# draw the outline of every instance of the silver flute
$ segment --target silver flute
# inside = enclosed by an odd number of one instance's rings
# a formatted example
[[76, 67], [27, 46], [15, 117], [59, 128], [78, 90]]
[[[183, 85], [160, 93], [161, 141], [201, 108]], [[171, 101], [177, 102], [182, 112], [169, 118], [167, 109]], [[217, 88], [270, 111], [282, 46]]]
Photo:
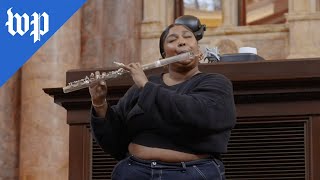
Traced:
[[[107, 72], [109, 73], [103, 72], [101, 73], [103, 74], [97, 73], [91, 73], [90, 77], [87, 76], [83, 79], [82, 79], [68, 83], [67, 87], [63, 87], [63, 93], [67, 93], [75, 91], [86, 88], [92, 85], [96, 84], [102, 80], [106, 80], [116, 78], [129, 72], [122, 68], [119, 68], [118, 70]], [[151, 69], [167, 65], [173, 63], [181, 61], [195, 58], [195, 55], [191, 52], [186, 52], [181, 54], [167, 58], [159, 60], [156, 61], [148, 64], [142, 65], [142, 69], [145, 70]], [[115, 62], [117, 65], [124, 66], [124, 64]]]

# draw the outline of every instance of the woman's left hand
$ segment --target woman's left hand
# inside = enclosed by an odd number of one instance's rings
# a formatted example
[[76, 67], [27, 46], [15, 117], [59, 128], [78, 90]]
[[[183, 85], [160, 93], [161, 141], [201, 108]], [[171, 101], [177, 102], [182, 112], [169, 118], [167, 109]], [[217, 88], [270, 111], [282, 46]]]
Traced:
[[129, 71], [133, 79], [133, 80], [138, 87], [139, 88], [143, 88], [148, 81], [148, 80], [140, 64], [141, 63], [131, 63], [129, 64], [121, 67], [123, 68], [124, 68], [124, 69]]

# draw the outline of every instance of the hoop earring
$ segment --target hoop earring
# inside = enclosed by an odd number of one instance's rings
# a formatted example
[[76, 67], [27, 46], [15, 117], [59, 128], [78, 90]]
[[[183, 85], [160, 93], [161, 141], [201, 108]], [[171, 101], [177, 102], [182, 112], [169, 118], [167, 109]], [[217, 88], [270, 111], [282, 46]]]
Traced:
[[201, 61], [204, 57], [203, 53], [200, 51], [200, 53], [198, 57], [198, 61]]

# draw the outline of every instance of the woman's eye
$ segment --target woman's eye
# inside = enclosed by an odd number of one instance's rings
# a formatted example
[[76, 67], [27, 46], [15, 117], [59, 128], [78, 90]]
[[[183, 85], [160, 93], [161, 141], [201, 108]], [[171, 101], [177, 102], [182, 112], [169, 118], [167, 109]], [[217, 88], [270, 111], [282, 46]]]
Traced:
[[175, 41], [177, 39], [168, 39], [168, 42], [171, 43]]

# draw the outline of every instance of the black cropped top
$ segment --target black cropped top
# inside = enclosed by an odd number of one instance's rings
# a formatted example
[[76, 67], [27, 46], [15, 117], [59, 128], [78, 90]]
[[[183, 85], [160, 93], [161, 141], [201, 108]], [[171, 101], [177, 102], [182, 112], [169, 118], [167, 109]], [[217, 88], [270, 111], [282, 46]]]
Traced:
[[91, 125], [94, 137], [103, 150], [111, 154], [117, 159], [123, 159], [126, 155], [128, 151], [128, 146], [130, 142], [150, 147], [155, 147], [196, 154], [217, 154], [226, 152], [231, 130], [235, 126], [236, 119], [232, 85], [230, 81], [225, 76], [218, 74], [213, 74], [199, 73], [188, 80], [176, 85], [168, 86], [164, 83], [161, 76], [151, 76], [143, 89], [138, 89], [134, 84], [119, 101], [117, 105], [109, 106], [105, 118], [97, 118], [93, 107], [91, 111]]

